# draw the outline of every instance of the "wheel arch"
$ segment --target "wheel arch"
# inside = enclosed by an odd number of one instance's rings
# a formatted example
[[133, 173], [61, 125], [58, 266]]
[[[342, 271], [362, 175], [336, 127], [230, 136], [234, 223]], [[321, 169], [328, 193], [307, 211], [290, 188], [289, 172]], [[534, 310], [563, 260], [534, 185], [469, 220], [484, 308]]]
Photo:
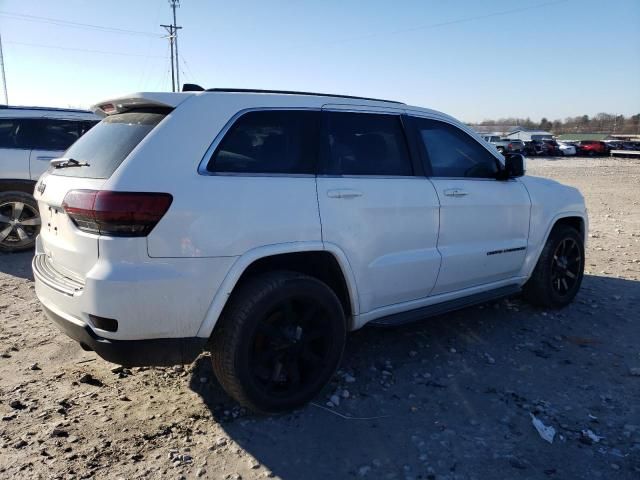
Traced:
[[545, 238], [545, 244], [554, 228], [561, 225], [565, 225], [573, 228], [579, 232], [583, 239], [583, 243], [587, 244], [586, 243], [586, 222], [584, 216], [574, 215], [570, 215], [561, 217], [555, 220], [550, 229], [549, 229]]
[[0, 192], [16, 191], [29, 194], [33, 196], [35, 186], [36, 182], [32, 180], [16, 179], [0, 179]]
[[586, 242], [588, 230], [588, 219], [585, 212], [575, 211], [566, 212], [560, 213], [553, 217], [547, 226], [545, 233], [540, 242], [527, 258], [523, 267], [523, 276], [527, 278], [531, 276], [541, 254], [543, 249], [546, 244], [553, 229], [561, 225], [566, 225], [576, 229], [581, 235], [586, 247]]
[[257, 274], [277, 270], [286, 270], [300, 272], [314, 277], [326, 283], [334, 290], [345, 310], [348, 331], [355, 327], [354, 318], [359, 314], [359, 307], [356, 284], [347, 259], [343, 252], [336, 246], [319, 242], [301, 242], [288, 244], [263, 246], [250, 251], [237, 258], [222, 283], [216, 294], [198, 331], [197, 336], [210, 338], [220, 316], [230, 297], [238, 286], [248, 278]]

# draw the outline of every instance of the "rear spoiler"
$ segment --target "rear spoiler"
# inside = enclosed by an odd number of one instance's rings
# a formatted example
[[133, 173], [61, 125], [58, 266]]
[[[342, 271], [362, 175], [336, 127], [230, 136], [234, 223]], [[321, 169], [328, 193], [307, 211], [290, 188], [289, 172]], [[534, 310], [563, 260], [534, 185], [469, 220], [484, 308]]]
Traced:
[[129, 95], [101, 102], [91, 107], [91, 110], [102, 117], [118, 113], [122, 113], [129, 110], [147, 107], [156, 107], [169, 108], [173, 109], [195, 93], [175, 93], [153, 92], [140, 92]]

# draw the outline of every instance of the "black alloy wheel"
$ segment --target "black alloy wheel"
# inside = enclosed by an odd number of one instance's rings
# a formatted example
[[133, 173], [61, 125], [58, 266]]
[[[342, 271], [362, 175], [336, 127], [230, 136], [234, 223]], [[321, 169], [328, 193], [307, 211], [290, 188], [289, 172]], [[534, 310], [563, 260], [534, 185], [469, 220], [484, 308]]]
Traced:
[[581, 275], [583, 258], [582, 254], [577, 242], [572, 238], [564, 238], [557, 247], [554, 253], [551, 269], [551, 279], [552, 287], [558, 295], [563, 296], [568, 294], [573, 290]]
[[252, 341], [249, 359], [256, 389], [267, 395], [286, 398], [306, 389], [313, 384], [328, 361], [332, 341], [329, 329], [324, 328], [330, 313], [320, 304], [312, 298], [297, 297], [286, 300], [279, 304], [258, 323]]
[[243, 282], [233, 293], [212, 335], [211, 344], [212, 365], [217, 378], [227, 393], [244, 406], [254, 411], [264, 413], [277, 413], [300, 407], [312, 400], [328, 382], [338, 367], [346, 340], [347, 324], [343, 307], [335, 292], [326, 284], [314, 277], [291, 271], [275, 271], [258, 275]]
[[553, 228], [541, 253], [531, 276], [524, 286], [523, 292], [528, 301], [536, 305], [548, 308], [563, 308], [572, 302], [579, 290], [583, 277], [585, 260], [584, 259], [584, 241], [582, 233], [568, 225], [558, 225]]

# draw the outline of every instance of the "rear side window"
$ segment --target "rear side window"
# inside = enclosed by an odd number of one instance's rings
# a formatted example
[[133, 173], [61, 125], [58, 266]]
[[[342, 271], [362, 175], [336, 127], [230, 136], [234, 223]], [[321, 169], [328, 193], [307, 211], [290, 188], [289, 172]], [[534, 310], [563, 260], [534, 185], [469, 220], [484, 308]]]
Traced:
[[49, 119], [40, 119], [32, 136], [32, 148], [40, 150], [56, 150], [63, 151], [70, 147], [74, 142], [80, 138], [81, 132], [81, 122], [76, 121]]
[[0, 148], [16, 148], [16, 136], [18, 124], [16, 120], [12, 119], [2, 119], [0, 122]]
[[341, 112], [326, 112], [326, 136], [323, 140], [323, 173], [331, 175], [372, 175], [395, 176], [413, 176], [413, 170], [399, 115]]
[[460, 177], [483, 178], [495, 178], [498, 171], [498, 161], [487, 149], [465, 132], [454, 126], [444, 122], [420, 118], [414, 118], [413, 120], [423, 147], [426, 159], [430, 165], [431, 177]]
[[317, 155], [318, 112], [299, 110], [266, 110], [249, 112], [239, 117], [223, 138], [207, 165], [207, 170], [211, 172], [236, 173], [314, 174]]
[[153, 111], [135, 111], [112, 115], [107, 117], [91, 129], [69, 148], [62, 156], [83, 162], [87, 162], [90, 166], [51, 169], [50, 172], [57, 175], [92, 178], [109, 178], [129, 154], [142, 140], [169, 112], [165, 110]]

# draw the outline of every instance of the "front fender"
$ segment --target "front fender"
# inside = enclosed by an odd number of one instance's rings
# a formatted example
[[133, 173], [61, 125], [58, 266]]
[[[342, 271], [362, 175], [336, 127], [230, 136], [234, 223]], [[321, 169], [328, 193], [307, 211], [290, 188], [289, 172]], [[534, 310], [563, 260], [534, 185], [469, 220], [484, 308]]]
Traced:
[[522, 276], [528, 278], [532, 273], [552, 229], [557, 222], [564, 218], [580, 218], [584, 225], [584, 236], [585, 244], [588, 230], [588, 219], [583, 196], [577, 189], [564, 185], [552, 180], [536, 177], [525, 176], [520, 179], [529, 193], [532, 205], [531, 209], [529, 241], [527, 252], [521, 272]]

